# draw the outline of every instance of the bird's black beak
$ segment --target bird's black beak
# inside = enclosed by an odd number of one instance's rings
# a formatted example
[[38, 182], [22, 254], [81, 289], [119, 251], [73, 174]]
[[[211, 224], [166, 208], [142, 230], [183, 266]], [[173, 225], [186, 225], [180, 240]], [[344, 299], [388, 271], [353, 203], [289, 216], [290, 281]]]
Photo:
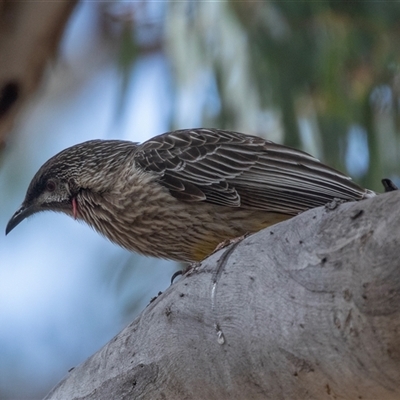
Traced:
[[31, 206], [28, 206], [22, 205], [14, 214], [9, 221], [6, 227], [6, 232], [5, 230], [6, 235], [10, 232], [21, 222], [28, 217], [36, 212], [35, 208]]

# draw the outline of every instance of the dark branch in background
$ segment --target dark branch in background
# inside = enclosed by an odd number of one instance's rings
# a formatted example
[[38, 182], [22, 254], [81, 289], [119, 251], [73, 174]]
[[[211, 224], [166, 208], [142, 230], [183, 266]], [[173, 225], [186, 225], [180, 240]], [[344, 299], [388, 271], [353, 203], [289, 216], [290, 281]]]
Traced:
[[[395, 191], [362, 202], [341, 204], [334, 211], [323, 207], [312, 210], [246, 238], [235, 247], [224, 248], [204, 261], [200, 267], [176, 283], [149, 305], [138, 318], [98, 352], [74, 370], [47, 396], [46, 400], [65, 399], [209, 399], [275, 399], [400, 399], [400, 393], [400, 273], [399, 245], [400, 231], [400, 192]], [[224, 266], [216, 273], [217, 265]]]
[[17, 100], [19, 96], [19, 87], [17, 82], [10, 81], [12, 82], [5, 83], [3, 87], [1, 88], [0, 89], [0, 118], [2, 118], [12, 107]]

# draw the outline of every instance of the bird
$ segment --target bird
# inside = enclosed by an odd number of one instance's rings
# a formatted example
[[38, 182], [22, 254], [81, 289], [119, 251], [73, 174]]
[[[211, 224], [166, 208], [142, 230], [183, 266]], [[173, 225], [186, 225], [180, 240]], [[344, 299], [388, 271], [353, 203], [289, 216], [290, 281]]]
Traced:
[[210, 254], [221, 242], [254, 232], [292, 217], [309, 209], [325, 205], [335, 199], [343, 201], [357, 201], [375, 196], [376, 192], [360, 187], [344, 174], [326, 165], [307, 153], [254, 136], [232, 131], [210, 128], [196, 128], [171, 131], [154, 137], [140, 144], [122, 140], [91, 140], [71, 146], [52, 157], [37, 171], [29, 185], [23, 203], [9, 221], [6, 230], [6, 235], [31, 214], [49, 210], [63, 213], [86, 223], [108, 239], [126, 249], [148, 256], [184, 262], [198, 262]]

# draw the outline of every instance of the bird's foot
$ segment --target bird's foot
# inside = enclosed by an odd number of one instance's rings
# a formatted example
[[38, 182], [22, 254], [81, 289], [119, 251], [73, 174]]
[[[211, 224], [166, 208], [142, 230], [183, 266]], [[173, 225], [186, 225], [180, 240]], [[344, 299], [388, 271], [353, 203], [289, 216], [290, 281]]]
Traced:
[[179, 276], [183, 275], [183, 270], [180, 270], [176, 271], [171, 277], [170, 282], [171, 286], [173, 284], [175, 279]]
[[249, 231], [243, 235], [232, 239], [227, 239], [217, 245], [217, 246], [213, 251], [213, 252], [208, 255], [201, 261], [197, 261], [190, 264], [185, 268], [174, 273], [171, 278], [171, 285], [172, 285], [177, 277], [185, 275], [188, 276], [195, 272], [201, 265], [201, 262], [206, 258], [207, 258], [213, 254], [214, 254], [220, 250], [227, 247], [227, 246], [238, 243], [250, 235]]
[[333, 200], [328, 203], [325, 204], [325, 209], [329, 211], [335, 210], [335, 209], [339, 207], [339, 205], [344, 203], [347, 201], [342, 199], [336, 198], [333, 199]]
[[238, 243], [248, 237], [248, 236], [252, 233], [248, 232], [243, 235], [235, 238], [229, 239], [224, 240], [223, 242], [219, 243], [212, 253], [210, 255], [214, 254], [220, 250], [227, 247], [227, 246]]
[[184, 268], [174, 273], [171, 278], [171, 285], [174, 283], [175, 279], [179, 276], [188, 275], [188, 276], [194, 272], [194, 271], [200, 267], [201, 263], [202, 262], [193, 262]]

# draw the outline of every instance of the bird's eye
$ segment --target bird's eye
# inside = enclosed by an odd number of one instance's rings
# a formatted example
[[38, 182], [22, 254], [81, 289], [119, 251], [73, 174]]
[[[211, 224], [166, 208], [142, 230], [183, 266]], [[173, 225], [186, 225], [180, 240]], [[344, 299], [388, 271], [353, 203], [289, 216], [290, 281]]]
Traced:
[[48, 182], [47, 180], [46, 186], [46, 190], [50, 192], [52, 192], [56, 190], [56, 184], [53, 180], [49, 180]]

